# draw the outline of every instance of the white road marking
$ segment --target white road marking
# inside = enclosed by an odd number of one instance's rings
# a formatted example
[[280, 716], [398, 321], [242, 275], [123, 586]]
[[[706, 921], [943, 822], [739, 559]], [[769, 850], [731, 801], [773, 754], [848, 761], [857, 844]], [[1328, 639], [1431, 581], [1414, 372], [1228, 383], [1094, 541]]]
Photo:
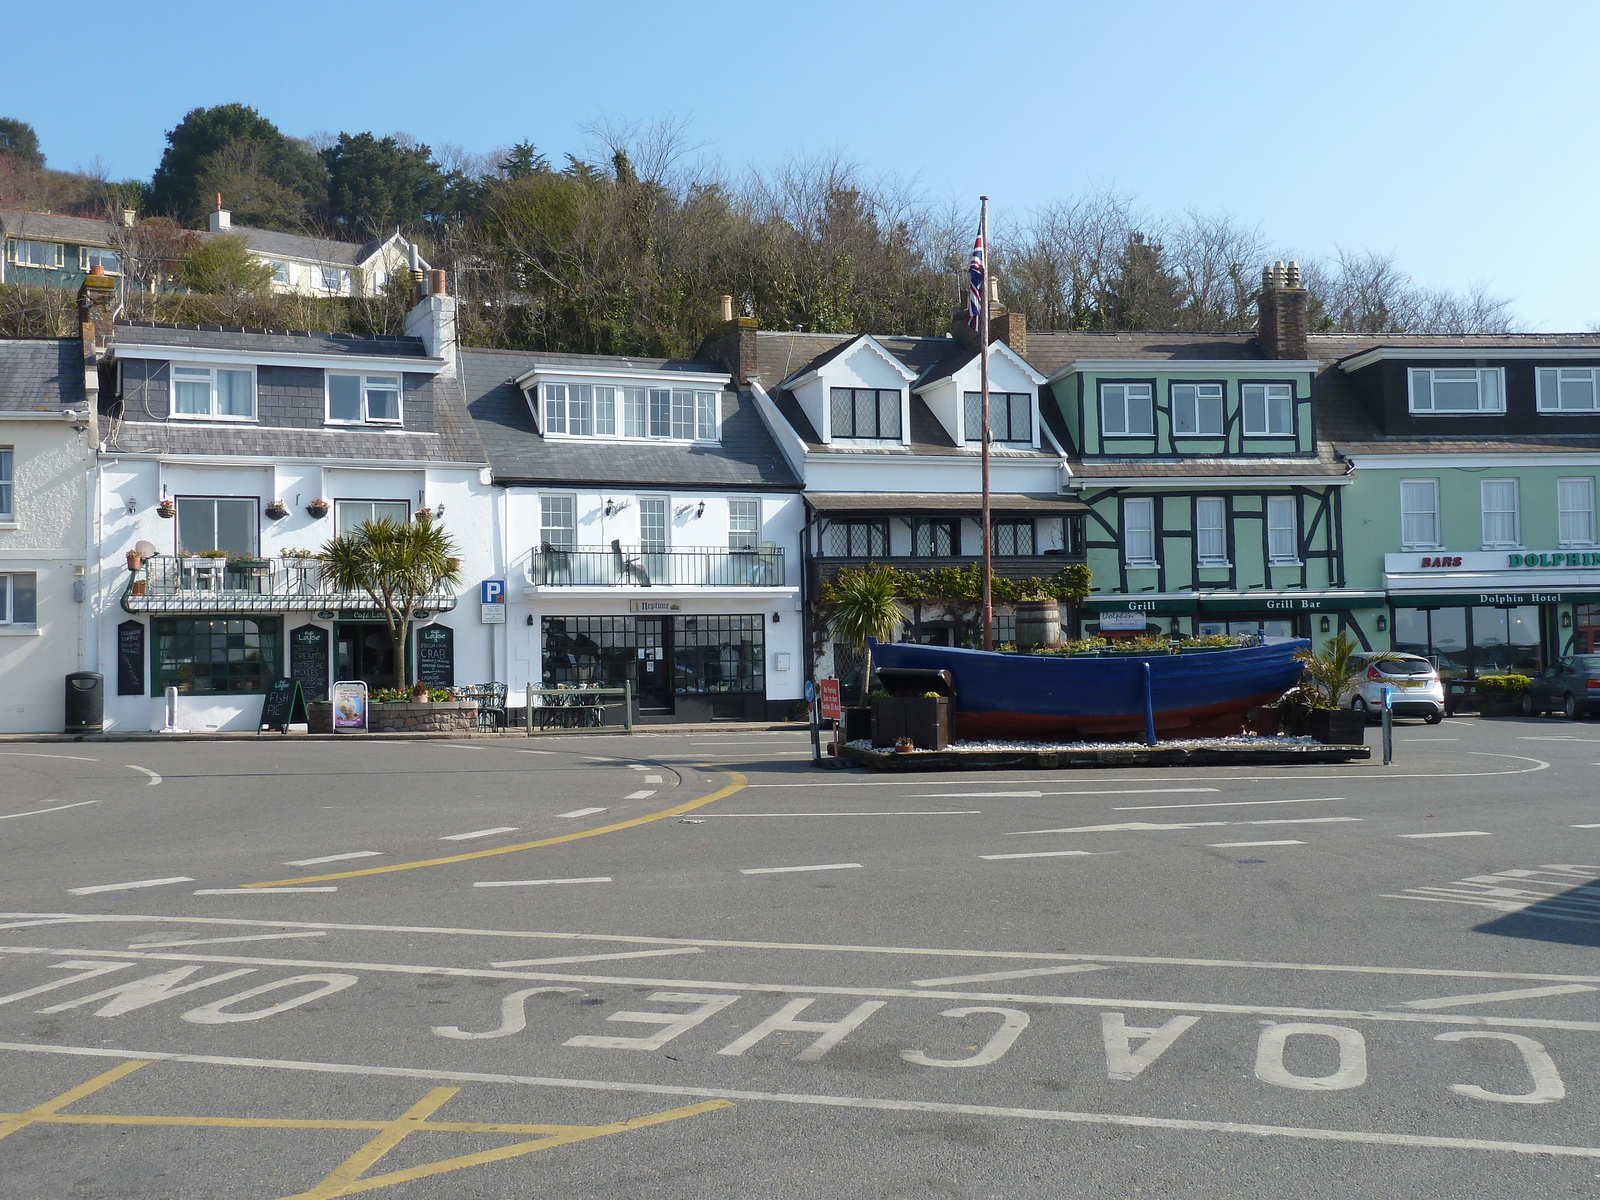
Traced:
[[1091, 856], [1093, 852], [1082, 850], [1063, 850], [1055, 851], [982, 855], [977, 857], [984, 860], [997, 860], [1020, 859], [1071, 856]]
[[195, 881], [190, 877], [171, 877], [121, 883], [86, 886], [68, 889], [69, 894], [80, 895], [167, 885]]
[[573, 877], [552, 879], [485, 881], [475, 882], [472, 886], [477, 888], [534, 886], [569, 883], [596, 883], [613, 882], [612, 877]]
[[1213, 843], [1208, 845], [1214, 848], [1236, 848], [1270, 846], [1303, 845], [1307, 843], [1299, 840], [1273, 840], [1269, 841], [1250, 841]]
[[627, 766], [631, 769], [642, 772], [650, 769], [646, 764], [631, 763]]
[[517, 831], [518, 827], [496, 827], [481, 830], [443, 836], [438, 840], [465, 840], [495, 835]]
[[[1044, 961], [1084, 961], [1149, 965], [1456, 979], [1600, 983], [1600, 974], [1578, 975], [1569, 974], [1294, 962], [999, 950], [987, 950], [695, 938], [689, 939], [648, 936], [454, 927], [392, 925], [279, 919], [100, 913], [95, 914], [0, 912], [0, 918], [70, 925], [152, 923], [278, 929], [315, 929], [335, 931], [596, 942], [660, 946], [679, 945], [742, 949]], [[119, 954], [113, 951], [49, 950], [0, 946], [0, 953]], [[266, 965], [321, 966], [320, 962], [248, 960]], [[447, 968], [393, 966], [395, 970], [449, 973]], [[1600, 873], [1600, 866], [1581, 869]], [[643, 981], [655, 987], [661, 981]]]
[[12, 756], [35, 757], [77, 761], [98, 762], [98, 759], [80, 756], [34, 752], [18, 752], [0, 751], [0, 756]]
[[1179, 788], [1118, 789], [1075, 791], [1009, 791], [918, 794], [909, 798], [1040, 798], [1046, 796], [1076, 796], [1177, 793], [1215, 793], [1221, 789], [1211, 787]]
[[491, 966], [502, 969], [531, 966], [568, 964], [573, 963], [705, 953], [700, 947], [684, 947], [652, 950], [618, 952], [597, 954], [492, 962]]
[[1311, 823], [1327, 823], [1358, 822], [1364, 818], [1341, 816], [1337, 817], [1265, 819], [1244, 821], [1213, 821], [1169, 824], [1137, 822], [1087, 827], [1017, 831], [1006, 835], [1011, 836], [1097, 832], [1178, 830], [1236, 825], [1254, 826]]
[[1600, 738], [1586, 738], [1569, 735], [1558, 735], [1548, 736], [1520, 736], [1517, 740], [1529, 740], [1571, 742], [1598, 742]]
[[633, 792], [623, 798], [626, 800], [639, 800], [648, 799], [657, 793], [654, 789], [646, 789]]
[[155, 786], [159, 784], [163, 781], [163, 777], [154, 771], [144, 767], [133, 764], [126, 764], [127, 768], [143, 773], [149, 777], [148, 786]]
[[1591, 829], [1600, 828], [1600, 824], [1576, 824], [1571, 826], [1572, 828]]
[[367, 857], [380, 856], [383, 852], [369, 851], [357, 851], [300, 860], [289, 861], [282, 864], [292, 866], [308, 866]]
[[1599, 990], [1592, 986], [1580, 984], [1570, 984], [1444, 997], [1403, 1002], [1406, 1007], [1424, 1010], [1456, 1007], [1465, 1005], [1501, 1002], [1511, 1000], [1535, 998]]
[[1600, 1159], [1600, 1148], [1487, 1139], [1216, 1121], [823, 1094], [774, 1093], [718, 1088], [355, 1064], [177, 1053], [145, 1050], [0, 1042], [0, 1051], [120, 1059], [144, 1059], [197, 1065], [243, 1067], [336, 1075], [411, 1079], [446, 1082], [462, 1081], [650, 1095], [664, 1095], [893, 1112], [930, 1113], [1264, 1137], [1277, 1137], [1327, 1142]]
[[913, 981], [916, 987], [939, 987], [958, 984], [986, 982], [1033, 977], [1086, 972], [1106, 969], [1103, 965], [1092, 963], [1080, 963], [1052, 967], [1021, 969], [1012, 971], [994, 972], [971, 975], [936, 978]]
[[664, 779], [661, 775], [655, 774], [645, 776], [642, 782], [647, 783], [661, 784], [664, 783]]
[[913, 816], [936, 815], [981, 815], [981, 810], [912, 810], [906, 811], [815, 812], [809, 813], [704, 813], [708, 817], [848, 817], [871, 816]]
[[7, 814], [0, 816], [0, 820], [42, 813], [59, 811], [63, 809], [73, 808], [86, 805], [100, 803], [99, 799], [63, 804], [51, 808], [36, 809], [15, 813]]
[[557, 818], [576, 818], [601, 813], [608, 810], [603, 807], [586, 807], [559, 814]]
[[196, 890], [193, 895], [266, 895], [282, 893], [333, 892], [339, 889], [334, 884], [325, 886], [284, 886], [265, 889], [257, 888], [229, 888]]
[[516, 752], [526, 754], [551, 755], [558, 753], [554, 751], [532, 749], [516, 750]]
[[[1305, 1023], [1282, 1023], [1266, 1025], [1259, 1036], [1255, 1069], [1257, 1078], [1274, 1085], [1298, 1090], [1317, 1091], [1345, 1090], [1362, 1086], [1368, 1077], [1365, 1043], [1360, 1031], [1340, 1026]], [[1334, 1072], [1323, 1076], [1305, 1076], [1289, 1071], [1284, 1061], [1287, 1039], [1293, 1035], [1326, 1037], [1337, 1047], [1338, 1061]]]
[[1450, 831], [1446, 832], [1437, 832], [1417, 833], [1396, 835], [1403, 838], [1418, 839], [1427, 839], [1472, 836], [1490, 836], [1489, 831]]
[[833, 864], [763, 868], [740, 869], [740, 873], [749, 875], [753, 874], [784, 873], [845, 869], [859, 868], [863, 865], [859, 863], [839, 863]]
[[260, 941], [265, 940], [298, 939], [328, 936], [325, 931], [304, 931], [267, 934], [246, 935], [209, 938], [184, 938], [137, 942], [129, 945], [129, 950], [144, 950], [160, 948]]
[[1112, 811], [1141, 811], [1161, 809], [1172, 809], [1203, 808], [1229, 806], [1251, 806], [1293, 804], [1344, 800], [1344, 796], [1318, 798], [1221, 802], [1203, 802], [1167, 805], [1120, 806]]

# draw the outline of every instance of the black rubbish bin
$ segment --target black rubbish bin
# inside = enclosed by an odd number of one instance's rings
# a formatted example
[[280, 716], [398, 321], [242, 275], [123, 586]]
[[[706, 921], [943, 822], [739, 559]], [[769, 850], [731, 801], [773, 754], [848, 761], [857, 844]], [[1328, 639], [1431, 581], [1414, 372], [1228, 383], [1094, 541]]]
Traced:
[[67, 675], [65, 685], [65, 732], [70, 733], [97, 733], [103, 731], [104, 681], [102, 674], [90, 672], [75, 672]]

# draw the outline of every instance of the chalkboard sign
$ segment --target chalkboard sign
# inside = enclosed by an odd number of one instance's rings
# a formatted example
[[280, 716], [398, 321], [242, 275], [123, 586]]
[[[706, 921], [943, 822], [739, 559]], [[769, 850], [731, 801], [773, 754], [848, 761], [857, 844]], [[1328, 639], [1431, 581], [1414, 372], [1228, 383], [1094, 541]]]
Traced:
[[305, 701], [299, 682], [292, 678], [278, 678], [271, 683], [264, 698], [258, 733], [264, 728], [277, 728], [286, 734], [291, 723], [308, 721]]
[[119, 696], [141, 695], [145, 693], [145, 627], [141, 622], [130, 620], [119, 624], [117, 632], [118, 660], [118, 679], [117, 692]]
[[416, 678], [432, 687], [445, 688], [454, 687], [454, 632], [452, 628], [434, 623], [419, 630], [417, 636]]
[[305, 698], [309, 702], [326, 701], [328, 696], [330, 636], [327, 629], [308, 624], [292, 630], [289, 639], [289, 676], [300, 684]]

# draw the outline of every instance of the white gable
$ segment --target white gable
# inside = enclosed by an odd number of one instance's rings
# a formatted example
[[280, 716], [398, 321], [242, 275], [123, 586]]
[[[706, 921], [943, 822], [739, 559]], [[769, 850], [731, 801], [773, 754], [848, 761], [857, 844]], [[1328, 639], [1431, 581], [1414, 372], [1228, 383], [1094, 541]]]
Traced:
[[909, 386], [916, 374], [904, 366], [870, 335], [861, 335], [843, 351], [820, 366], [797, 377], [788, 386], [824, 444], [834, 441], [830, 417], [830, 395], [833, 388], [897, 389], [901, 394], [901, 443], [909, 441]]
[[[965, 445], [965, 395], [980, 390], [982, 369], [979, 357], [975, 355], [972, 359], [950, 375], [920, 387], [916, 390], [958, 445]], [[1002, 341], [991, 343], [989, 359], [989, 380], [991, 393], [1026, 393], [1032, 397], [1030, 427], [1033, 447], [1040, 447], [1040, 424], [1038, 408], [1038, 392], [1045, 379]]]

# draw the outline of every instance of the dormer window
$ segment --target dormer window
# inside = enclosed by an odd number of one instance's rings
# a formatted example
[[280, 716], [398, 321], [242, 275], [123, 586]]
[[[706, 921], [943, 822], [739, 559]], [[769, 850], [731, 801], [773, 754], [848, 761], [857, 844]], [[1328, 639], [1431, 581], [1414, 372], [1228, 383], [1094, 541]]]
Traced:
[[1292, 385], [1285, 383], [1262, 384], [1248, 383], [1241, 386], [1244, 434], [1248, 436], [1294, 436], [1294, 402]]
[[171, 369], [172, 405], [171, 415], [176, 418], [252, 421], [256, 418], [253, 370], [174, 365]]
[[[990, 392], [990, 442], [1032, 444], [1032, 393]], [[964, 397], [964, 438], [969, 443], [980, 443], [982, 437], [981, 392], [965, 392]]]
[[1540, 368], [1537, 372], [1537, 409], [1541, 412], [1600, 412], [1600, 389], [1597, 385], [1597, 372], [1595, 368]]
[[688, 441], [714, 441], [718, 439], [719, 394], [716, 390], [557, 383], [539, 385], [541, 431], [544, 436], [654, 438]]
[[1104, 436], [1135, 436], [1148, 437], [1154, 434], [1152, 395], [1152, 386], [1148, 383], [1103, 383], [1100, 387], [1101, 413], [1101, 431]]
[[327, 423], [332, 424], [401, 424], [401, 377], [394, 375], [371, 375], [337, 374], [329, 372], [327, 376]]
[[831, 434], [833, 438], [854, 438], [876, 440], [899, 440], [901, 436], [901, 391], [897, 389], [831, 388], [830, 393], [831, 407], [830, 412]]
[[1498, 368], [1411, 368], [1409, 372], [1410, 412], [1433, 414], [1483, 413], [1502, 414], [1505, 410], [1503, 372]]
[[1223, 386], [1219, 383], [1173, 384], [1170, 390], [1173, 433], [1178, 436], [1221, 436], [1223, 432]]

